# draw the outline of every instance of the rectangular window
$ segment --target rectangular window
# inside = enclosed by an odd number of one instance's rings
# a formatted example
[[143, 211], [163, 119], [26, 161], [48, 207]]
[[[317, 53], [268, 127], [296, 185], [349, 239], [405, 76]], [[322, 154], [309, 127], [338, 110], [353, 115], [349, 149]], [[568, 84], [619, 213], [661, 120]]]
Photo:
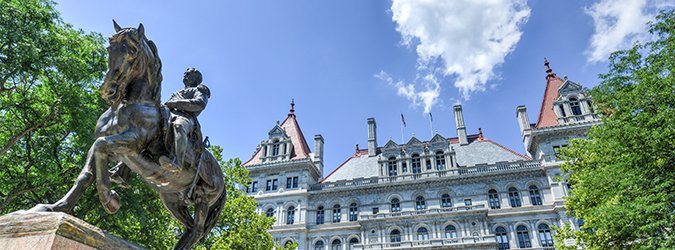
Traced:
[[258, 184], [257, 186], [258, 182], [257, 181], [253, 181], [255, 182], [252, 182], [251, 188], [251, 192], [256, 193], [258, 190]]
[[372, 210], [373, 215], [374, 214], [378, 214], [379, 212], [379, 207], [373, 207]]
[[298, 185], [299, 177], [293, 177], [292, 182], [292, 188], [298, 188]]
[[286, 189], [290, 189], [292, 185], [292, 177], [287, 177], [286, 185]]
[[246, 193], [250, 193], [251, 191], [250, 190], [252, 182], [251, 184], [251, 182], [247, 182]]
[[426, 165], [426, 170], [431, 170], [432, 168], [432, 164], [430, 159], [428, 159], [425, 161]]
[[472, 204], [472, 200], [470, 199], [466, 199], [464, 200], [465, 202], [466, 207], [467, 206], [471, 206]]
[[273, 179], [272, 186], [272, 190], [277, 190], [278, 188], [278, 179]]
[[407, 165], [408, 164], [404, 161], [403, 163], [402, 161], [402, 172], [408, 172]]
[[268, 180], [270, 179], [266, 180], [266, 191], [271, 191], [272, 189], [272, 180]]

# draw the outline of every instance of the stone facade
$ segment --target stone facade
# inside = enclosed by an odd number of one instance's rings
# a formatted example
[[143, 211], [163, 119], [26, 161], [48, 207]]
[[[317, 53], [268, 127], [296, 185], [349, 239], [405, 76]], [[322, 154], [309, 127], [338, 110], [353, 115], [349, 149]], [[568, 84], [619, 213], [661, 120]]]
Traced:
[[413, 137], [405, 145], [390, 141], [378, 148], [375, 118], [368, 118], [368, 149], [359, 149], [331, 173], [323, 176], [323, 137], [316, 134], [314, 153], [310, 152], [296, 119], [293, 106], [286, 120], [271, 129], [250, 160], [243, 164], [251, 171], [252, 180], [247, 191], [257, 200], [259, 212], [277, 220], [270, 232], [279, 244], [297, 242], [302, 249], [552, 249], [551, 227], [569, 223], [578, 228], [577, 221], [565, 214], [563, 199], [569, 188], [562, 175], [556, 153], [559, 148], [566, 146], [569, 139], [583, 136], [588, 129], [599, 122], [582, 87], [577, 83], [556, 77], [547, 63], [546, 89], [537, 123], [530, 124], [525, 106], [516, 107], [516, 114], [527, 155], [521, 155], [479, 134], [467, 135], [461, 105], [453, 108], [458, 137], [447, 138], [437, 134], [426, 142]]

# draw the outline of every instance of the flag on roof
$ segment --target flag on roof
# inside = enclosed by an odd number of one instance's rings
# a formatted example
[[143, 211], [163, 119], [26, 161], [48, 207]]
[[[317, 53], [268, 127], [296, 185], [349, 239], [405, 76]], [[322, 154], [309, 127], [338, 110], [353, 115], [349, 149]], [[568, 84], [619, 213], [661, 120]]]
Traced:
[[401, 120], [404, 127], [406, 127], [406, 123], [404, 117], [404, 116], [401, 112]]
[[433, 122], [433, 117], [431, 112], [429, 112], [429, 114], [431, 122]]

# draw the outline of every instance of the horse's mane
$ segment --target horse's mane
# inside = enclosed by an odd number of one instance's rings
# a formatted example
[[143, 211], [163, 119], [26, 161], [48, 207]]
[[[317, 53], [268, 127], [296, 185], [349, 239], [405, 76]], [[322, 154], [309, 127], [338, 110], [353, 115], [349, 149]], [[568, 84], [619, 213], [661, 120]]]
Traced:
[[151, 51], [154, 58], [154, 63], [151, 63], [148, 74], [148, 79], [151, 84], [153, 84], [154, 89], [153, 90], [154, 92], [152, 93], [155, 99], [154, 101], [158, 104], [161, 102], [161, 83], [163, 79], [161, 72], [162, 65], [161, 60], [158, 54], [156, 45], [153, 41], [146, 38], [145, 39]]

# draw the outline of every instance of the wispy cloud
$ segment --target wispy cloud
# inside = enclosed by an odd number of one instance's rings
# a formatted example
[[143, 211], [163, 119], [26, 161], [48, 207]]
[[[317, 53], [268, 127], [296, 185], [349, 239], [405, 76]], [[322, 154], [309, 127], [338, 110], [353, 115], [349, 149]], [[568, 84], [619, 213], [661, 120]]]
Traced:
[[[530, 10], [525, 0], [504, 0], [482, 1], [464, 0], [442, 1], [414, 0], [393, 0], [391, 8], [392, 19], [397, 25], [397, 30], [402, 36], [402, 44], [415, 48], [418, 56], [418, 75], [413, 83], [396, 82], [386, 73], [380, 72], [379, 76], [385, 75], [391, 85], [397, 88], [398, 94], [405, 97], [417, 105], [423, 105], [426, 113], [437, 102], [445, 79], [452, 79], [454, 87], [459, 89], [464, 99], [469, 99], [472, 92], [484, 91], [489, 80], [496, 78], [495, 67], [503, 63], [506, 56], [514, 49], [522, 34], [520, 28], [530, 15]], [[428, 70], [431, 68], [438, 68], [441, 70]]]
[[622, 1], [610, 0], [602, 0], [585, 9], [585, 12], [592, 17], [594, 21], [595, 31], [590, 40], [590, 45], [586, 52], [587, 60], [593, 63], [607, 60], [609, 55], [616, 50], [627, 49], [634, 43], [639, 40], [644, 41], [648, 39], [646, 26], [647, 22], [653, 19], [660, 9], [675, 6], [674, 2], [659, 0], [626, 0]]

